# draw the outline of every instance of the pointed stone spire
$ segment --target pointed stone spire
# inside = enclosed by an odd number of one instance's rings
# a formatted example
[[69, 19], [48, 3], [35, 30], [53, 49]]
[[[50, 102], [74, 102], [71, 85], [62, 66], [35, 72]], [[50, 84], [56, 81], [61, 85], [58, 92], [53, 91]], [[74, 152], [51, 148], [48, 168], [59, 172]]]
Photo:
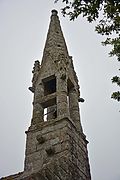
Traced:
[[[47, 108], [47, 112], [52, 111], [57, 111], [57, 117], [66, 116], [66, 117], [70, 117], [74, 122], [79, 132], [82, 132], [82, 127], [80, 123], [80, 118], [78, 101], [80, 100], [80, 94], [78, 81], [74, 68], [72, 58], [73, 57], [69, 56], [65, 40], [62, 32], [58, 15], [57, 16], [58, 12], [56, 10], [52, 10], [52, 13], [48, 32], [42, 60], [41, 64], [41, 66], [37, 60], [35, 64], [33, 71], [32, 87], [28, 88], [35, 93], [34, 100], [33, 119], [32, 117], [34, 123], [33, 124], [40, 121], [40, 117], [41, 117], [41, 121], [43, 121], [43, 112], [45, 107]], [[52, 91], [53, 93], [53, 89], [51, 90], [49, 88], [53, 87], [55, 86], [53, 95], [49, 95], [47, 100], [46, 96], [46, 89]], [[48, 119], [54, 116], [50, 114], [47, 117]], [[55, 104], [51, 99], [54, 99]], [[52, 102], [52, 107], [48, 107], [51, 106], [50, 102], [51, 104]], [[56, 97], [52, 98], [52, 96]], [[57, 108], [56, 110], [56, 106], [57, 104]]]
[[53, 58], [57, 56], [55, 55], [61, 54], [65, 54], [63, 55], [68, 56], [68, 52], [66, 44], [62, 31], [58, 15], [56, 14], [58, 14], [57, 10], [52, 10], [51, 18], [48, 32], [46, 41], [44, 50], [43, 55], [43, 57], [42, 62], [43, 62], [46, 55], [50, 54]]

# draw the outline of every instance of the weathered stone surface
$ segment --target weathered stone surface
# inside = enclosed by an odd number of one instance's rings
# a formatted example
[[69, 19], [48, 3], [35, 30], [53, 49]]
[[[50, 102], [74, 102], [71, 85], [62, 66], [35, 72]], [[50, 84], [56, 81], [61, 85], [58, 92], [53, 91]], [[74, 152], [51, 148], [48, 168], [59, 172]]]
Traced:
[[53, 10], [52, 12], [50, 24], [44, 51], [41, 66], [39, 61], [35, 61], [33, 72], [32, 87], [28, 88], [34, 93], [33, 110], [31, 125], [26, 133], [27, 137], [26, 146], [25, 160], [24, 171], [17, 175], [10, 176], [6, 178], [7, 180], [11, 179], [18, 180], [91, 180], [90, 171], [87, 148], [87, 141], [82, 129], [80, 117], [78, 100], [80, 95], [78, 81], [76, 74], [74, 70], [73, 62], [71, 56], [69, 56], [67, 48], [62, 32], [56, 10]]

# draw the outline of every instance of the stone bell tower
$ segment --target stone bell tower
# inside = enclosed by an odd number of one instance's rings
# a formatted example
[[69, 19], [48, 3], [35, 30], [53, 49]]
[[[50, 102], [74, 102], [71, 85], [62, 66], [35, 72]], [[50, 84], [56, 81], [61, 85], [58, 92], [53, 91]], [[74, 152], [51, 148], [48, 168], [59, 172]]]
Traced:
[[31, 124], [27, 132], [27, 138], [25, 160], [25, 169], [24, 169], [26, 177], [30, 175], [34, 178], [35, 176], [39, 179], [52, 180], [91, 180], [90, 171], [88, 158], [87, 145], [87, 141], [82, 129], [80, 118], [79, 109], [80, 94], [79, 89], [78, 80], [76, 74], [74, 70], [72, 58], [68, 53], [67, 47], [64, 39], [59, 20], [56, 9], [52, 11], [51, 19], [46, 42], [44, 50], [41, 64], [37, 61], [35, 61], [33, 72], [32, 87], [28, 88], [34, 93], [33, 110], [33, 114]]
[[38, 179], [43, 180], [41, 179], [70, 180], [91, 180], [90, 171], [88, 158], [87, 145], [87, 141], [82, 129], [80, 118], [79, 109], [80, 94], [79, 89], [78, 80], [76, 74], [74, 70], [72, 58], [68, 53], [67, 47], [64, 39], [59, 20], [56, 9], [52, 11], [51, 19], [46, 42], [44, 50], [41, 64], [37, 61], [35, 61], [33, 73], [32, 87], [28, 88], [34, 93], [33, 110], [33, 115], [31, 125], [27, 132], [26, 156], [25, 159], [25, 169], [26, 175], [33, 174], [37, 173]]
[[30, 127], [26, 133], [27, 135], [24, 172], [17, 176], [13, 179], [34, 180], [91, 180], [89, 163], [88, 156], [87, 145], [88, 141], [87, 141], [82, 129], [79, 110], [79, 101], [81, 101], [77, 76], [74, 70], [72, 58], [68, 53], [67, 47], [63, 35], [60, 24], [58, 15], [56, 10], [52, 10], [51, 19], [46, 42], [43, 54], [42, 62], [36, 61], [34, 65], [33, 71], [32, 87], [28, 88], [34, 93], [33, 108], [33, 113]]

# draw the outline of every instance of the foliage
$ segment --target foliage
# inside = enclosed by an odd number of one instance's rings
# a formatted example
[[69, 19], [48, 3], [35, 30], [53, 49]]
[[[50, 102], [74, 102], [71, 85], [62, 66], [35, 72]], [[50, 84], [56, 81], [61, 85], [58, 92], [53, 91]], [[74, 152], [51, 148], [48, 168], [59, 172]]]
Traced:
[[[98, 24], [96, 25], [95, 30], [98, 34], [104, 35], [106, 36], [106, 40], [103, 42], [101, 43], [105, 46], [110, 44], [112, 48], [110, 52], [109, 53], [110, 56], [116, 56], [118, 61], [120, 61], [120, 0], [62, 0], [63, 4], [64, 2], [65, 4], [64, 8], [62, 8], [62, 12], [64, 16], [67, 15], [69, 16], [70, 20], [75, 20], [78, 16], [82, 15], [80, 16], [86, 17], [88, 22], [91, 23], [94, 21], [98, 20]], [[119, 92], [114, 92], [111, 97], [118, 101], [120, 101], [120, 92], [118, 91]], [[119, 86], [120, 86], [120, 77], [115, 76], [115, 77], [112, 78], [112, 82], [115, 83]], [[55, 2], [59, 1], [60, 0], [55, 0]]]
[[117, 83], [118, 86], [120, 86], [120, 78], [117, 76], [116, 76], [111, 79], [112, 81], [112, 83]]
[[120, 101], [120, 92], [119, 91], [117, 92], [113, 92], [112, 96], [110, 97], [118, 101]]

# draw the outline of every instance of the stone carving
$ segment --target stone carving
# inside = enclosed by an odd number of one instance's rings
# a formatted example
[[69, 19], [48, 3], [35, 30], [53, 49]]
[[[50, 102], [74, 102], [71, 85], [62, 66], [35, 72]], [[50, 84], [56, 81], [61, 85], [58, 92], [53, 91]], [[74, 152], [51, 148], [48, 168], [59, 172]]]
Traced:
[[32, 70], [33, 75], [32, 82], [32, 87], [34, 88], [28, 88], [34, 92], [34, 89], [36, 81], [37, 81], [40, 70], [40, 63], [37, 59], [34, 64], [33, 71]]
[[39, 144], [43, 144], [45, 142], [45, 138], [41, 135], [38, 135], [36, 138]]
[[51, 146], [51, 147], [46, 148], [46, 151], [49, 156], [54, 155], [55, 151], [54, 147]]

